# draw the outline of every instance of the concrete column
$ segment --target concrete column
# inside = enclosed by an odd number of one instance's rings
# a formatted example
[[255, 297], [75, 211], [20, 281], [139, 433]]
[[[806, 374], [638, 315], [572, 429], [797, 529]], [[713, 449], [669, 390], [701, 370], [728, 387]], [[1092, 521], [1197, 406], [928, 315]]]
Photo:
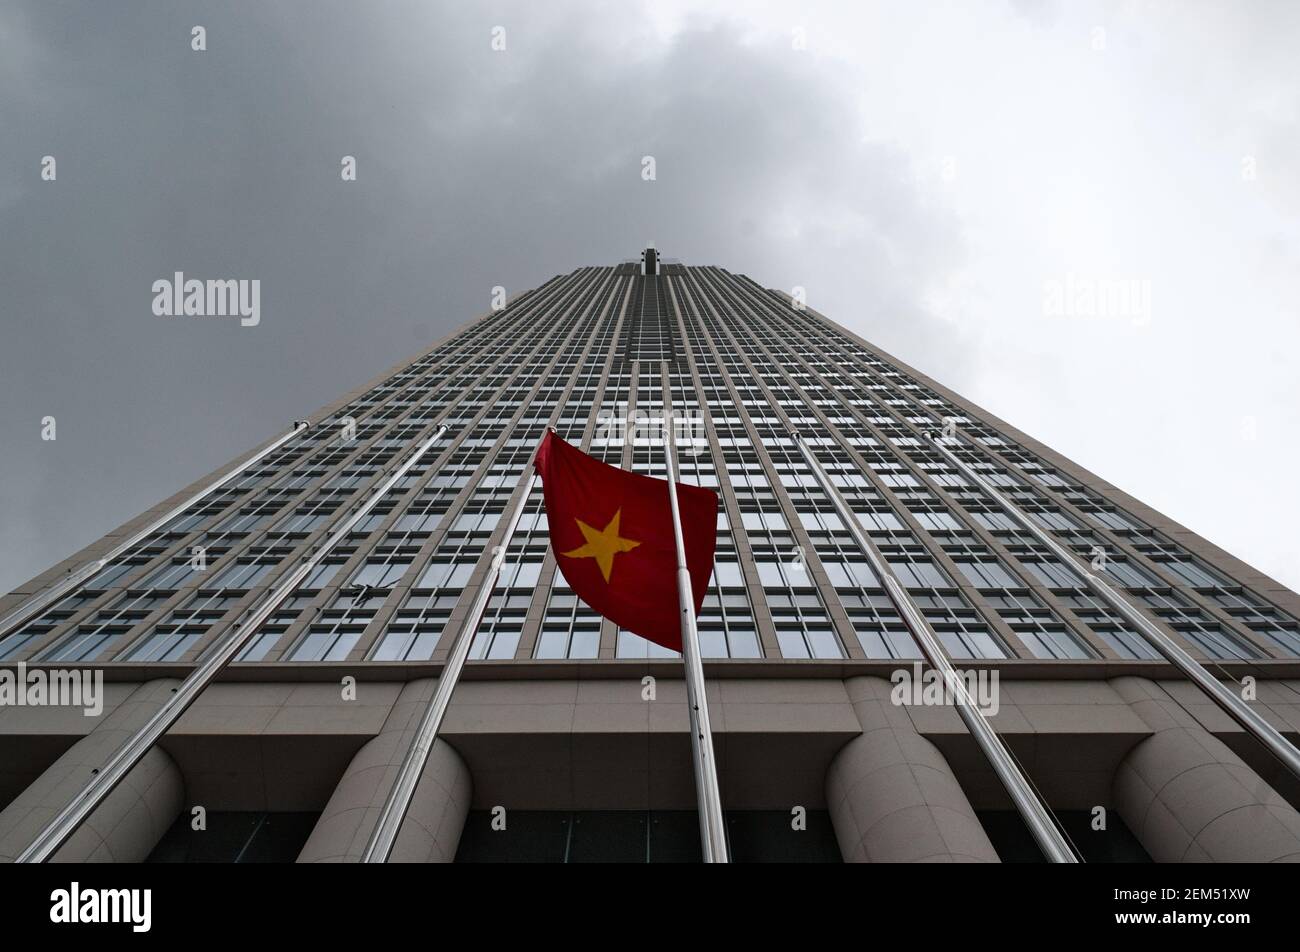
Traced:
[[826, 774], [826, 798], [842, 855], [847, 862], [999, 862], [999, 858], [943, 755], [932, 743], [918, 734], [905, 710], [890, 703], [891, 683], [876, 677], [849, 678], [845, 686], [864, 733], [841, 748]]
[[[141, 862], [147, 857], [179, 815], [183, 805], [184, 785], [180, 772], [168, 754], [156, 745], [52, 857], [54, 862]], [[157, 712], [179, 682], [173, 679], [160, 679], [144, 683], [104, 718], [104, 722], [80, 739], [0, 813], [0, 861], [12, 862], [43, 828], [73, 797], [129, 736]]]
[[1156, 862], [1300, 862], [1300, 815], [1269, 785], [1157, 684], [1138, 677], [1123, 677], [1110, 682], [1154, 733], [1136, 745], [1118, 766], [1113, 780], [1114, 807]]
[[[379, 735], [367, 742], [354, 756], [297, 860], [302, 863], [359, 861], [421, 717], [436, 686], [436, 680], [429, 679], [407, 683]], [[433, 747], [392, 852], [391, 862], [453, 862], [472, 797], [472, 779], [466, 764], [451, 746], [439, 738]]]

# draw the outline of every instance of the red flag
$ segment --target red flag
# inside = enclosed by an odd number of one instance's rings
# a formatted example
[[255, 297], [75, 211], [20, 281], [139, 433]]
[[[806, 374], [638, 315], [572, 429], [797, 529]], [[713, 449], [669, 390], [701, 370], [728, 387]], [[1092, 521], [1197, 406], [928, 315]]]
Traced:
[[[551, 542], [561, 573], [578, 596], [590, 607], [622, 627], [666, 648], [681, 651], [681, 621], [676, 588], [676, 553], [668, 481], [624, 471], [595, 459], [548, 431], [539, 448], [534, 465], [542, 480]], [[700, 610], [710, 579], [716, 542], [717, 495], [709, 489], [678, 483], [677, 490], [685, 550], [697, 615]]]

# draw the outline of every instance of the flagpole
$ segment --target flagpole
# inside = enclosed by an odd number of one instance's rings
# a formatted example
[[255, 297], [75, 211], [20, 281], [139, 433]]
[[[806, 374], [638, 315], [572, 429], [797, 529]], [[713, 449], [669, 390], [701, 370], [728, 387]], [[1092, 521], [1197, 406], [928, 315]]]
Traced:
[[1082, 560], [1058, 541], [1053, 534], [1032, 520], [979, 473], [940, 442], [943, 433], [930, 431], [929, 435], [934, 446], [944, 457], [978, 485], [1001, 507], [1075, 572], [1104, 600], [1117, 611], [1167, 660], [1179, 669], [1215, 703], [1268, 748], [1296, 778], [1300, 778], [1300, 751], [1287, 738], [1237, 694], [1230, 690], [1199, 662], [1134, 606], [1124, 594], [1106, 580], [1090, 572]]
[[531, 458], [524, 470], [527, 484], [510, 516], [505, 532], [490, 563], [488, 574], [481, 583], [474, 602], [459, 631], [441, 671], [434, 694], [423, 715], [378, 817], [361, 859], [362, 863], [387, 863], [434, 745], [451, 699], [477, 634], [478, 627], [497, 582], [505, 555], [529, 500], [536, 479]]
[[15, 860], [20, 863], [38, 863], [47, 861], [117, 786], [237, 655], [280, 604], [312, 571], [332, 548], [359, 523], [449, 429], [444, 422], [358, 507], [337, 521], [326, 539], [276, 585], [248, 615], [233, 624], [231, 633], [222, 641], [214, 641], [215, 647], [181, 683], [153, 716], [121, 744], [61, 811], [43, 827], [34, 839]]
[[85, 581], [185, 510], [209, 496], [236, 477], [243, 473], [310, 425], [306, 421], [295, 421], [291, 429], [242, 463], [223, 474], [114, 547], [94, 561], [85, 564], [33, 596], [0, 620], [0, 638], [26, 622], [56, 599], [81, 585]]
[[699, 647], [691, 579], [687, 563], [677, 495], [673, 440], [675, 430], [673, 423], [675, 413], [667, 416], [664, 437], [665, 458], [677, 560], [676, 574], [678, 599], [681, 616], [681, 634], [686, 676], [686, 683], [703, 861], [709, 863], [728, 863], [729, 857], [717, 773], [705, 684]]
[[908, 625], [927, 660], [941, 675], [955, 702], [956, 711], [994, 770], [1042, 852], [1052, 863], [1074, 863], [1078, 860], [1051, 813], [1013, 758], [1010, 752], [985, 715], [975, 704], [965, 684], [921, 610], [868, 540], [855, 514], [800, 434], [792, 431], [791, 436], [826, 495]]

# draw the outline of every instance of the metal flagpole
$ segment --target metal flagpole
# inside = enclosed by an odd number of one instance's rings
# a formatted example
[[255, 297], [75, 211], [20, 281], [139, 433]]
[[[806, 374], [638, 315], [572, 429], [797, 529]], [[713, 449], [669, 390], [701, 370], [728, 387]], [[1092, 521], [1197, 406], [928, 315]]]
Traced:
[[73, 589], [178, 515], [250, 468], [308, 426], [307, 421], [295, 421], [293, 428], [257, 453], [168, 511], [162, 516], [120, 543], [98, 559], [81, 566], [34, 596], [0, 619], [0, 637], [9, 634], [12, 630], [25, 623], [55, 600]]
[[857, 518], [799, 433], [792, 433], [795, 442], [846, 526], [911, 629], [928, 661], [942, 675], [945, 685], [954, 698], [957, 712], [992, 766], [1043, 853], [1053, 863], [1077, 863], [1078, 859], [1049, 811], [1018, 766], [1000, 737], [974, 702], [961, 675], [957, 672], [938, 638], [920, 610], [885, 562], [879, 557], [863, 531]]
[[154, 715], [116, 750], [100, 770], [41, 831], [15, 861], [23, 863], [44, 862], [59, 849], [98, 805], [108, 796], [160, 738], [166, 733], [252, 637], [288, 594], [306, 578], [326, 554], [358, 524], [409, 470], [448, 430], [447, 424], [443, 424], [428, 438], [349, 516], [243, 620], [235, 623], [231, 635], [190, 673]]
[[980, 474], [940, 443], [940, 435], [930, 432], [931, 441], [943, 456], [974, 481], [1010, 515], [1084, 579], [1092, 589], [1136, 628], [1158, 652], [1178, 668], [1222, 709], [1266, 746], [1295, 777], [1300, 778], [1300, 751], [1275, 728], [1236, 694], [1230, 690], [1199, 662], [1141, 612], [1117, 589], [1106, 580], [1092, 573], [1082, 560], [1055, 539], [1054, 535], [1034, 522]]
[[361, 859], [362, 863], [383, 863], [387, 862], [436, 739], [454, 691], [475, 639], [479, 624], [496, 585], [504, 558], [530, 497], [537, 478], [530, 459], [525, 468], [527, 486], [517, 502], [490, 563], [489, 572], [479, 587], [475, 600], [459, 631], [440, 674], [434, 694], [422, 717], [383, 806]]
[[729, 859], [703, 671], [700, 653], [691, 580], [688, 568], [680, 519], [673, 446], [675, 414], [667, 414], [664, 447], [677, 560], [676, 574], [686, 683], [703, 860], [707, 863], [728, 863]]

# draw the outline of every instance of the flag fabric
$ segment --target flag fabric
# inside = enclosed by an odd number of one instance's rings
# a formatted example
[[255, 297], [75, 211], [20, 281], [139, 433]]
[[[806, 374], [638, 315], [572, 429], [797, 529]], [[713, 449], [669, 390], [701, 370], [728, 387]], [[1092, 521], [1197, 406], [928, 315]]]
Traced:
[[[664, 647], [681, 652], [682, 644], [676, 581], [677, 561], [668, 481], [624, 471], [592, 457], [548, 431], [537, 453], [534, 465], [542, 480], [551, 543], [560, 571], [576, 594], [591, 608], [622, 627]], [[697, 615], [700, 610], [711, 577], [716, 541], [718, 495], [709, 489], [678, 483], [677, 492], [685, 551]]]

